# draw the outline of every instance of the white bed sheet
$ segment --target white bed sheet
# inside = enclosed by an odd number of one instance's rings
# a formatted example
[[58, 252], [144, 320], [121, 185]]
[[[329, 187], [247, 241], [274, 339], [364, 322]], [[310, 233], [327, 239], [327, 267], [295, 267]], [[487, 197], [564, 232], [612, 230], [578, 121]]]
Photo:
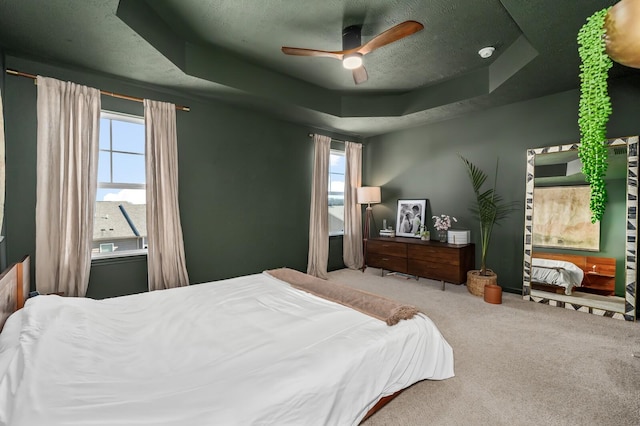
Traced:
[[264, 273], [222, 281], [104, 300], [39, 296], [28, 301], [25, 308], [12, 316], [0, 338], [0, 425], [8, 425], [253, 425], [356, 425], [381, 396], [389, 395], [422, 379], [445, 379], [453, 376], [453, 351], [431, 320], [422, 314], [391, 327], [373, 317], [305, 293]]
[[584, 271], [571, 262], [533, 257], [532, 260], [532, 272], [531, 281], [536, 282], [550, 284], [560, 286], [565, 288], [565, 294], [570, 295], [574, 287], [580, 286], [584, 277]]

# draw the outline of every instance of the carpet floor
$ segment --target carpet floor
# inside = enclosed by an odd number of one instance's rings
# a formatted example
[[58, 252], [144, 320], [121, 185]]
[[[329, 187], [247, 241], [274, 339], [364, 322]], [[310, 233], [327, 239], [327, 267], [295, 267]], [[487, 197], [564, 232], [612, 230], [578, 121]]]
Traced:
[[329, 279], [417, 306], [423, 312], [433, 320], [454, 350], [455, 377], [442, 381], [422, 381], [409, 388], [364, 423], [365, 426], [446, 425], [640, 425], [640, 359], [632, 355], [640, 351], [640, 324], [622, 321], [525, 301], [517, 294], [503, 293], [503, 304], [493, 305], [469, 293], [464, 285], [446, 284], [446, 290], [442, 291], [440, 282], [421, 278], [417, 280], [387, 275], [381, 278], [379, 269], [369, 268], [364, 272], [346, 269], [330, 272]]

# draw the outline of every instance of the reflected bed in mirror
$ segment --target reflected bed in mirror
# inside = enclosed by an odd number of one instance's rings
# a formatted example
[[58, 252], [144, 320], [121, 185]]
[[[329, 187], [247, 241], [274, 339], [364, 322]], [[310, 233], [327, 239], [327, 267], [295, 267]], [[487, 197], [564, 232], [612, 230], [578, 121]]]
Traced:
[[[608, 193], [607, 209], [599, 227], [599, 244], [597, 250], [579, 249], [567, 247], [561, 248], [536, 243], [539, 239], [540, 217], [535, 217], [543, 208], [536, 201], [536, 194], [542, 188], [554, 188], [586, 185], [578, 157], [578, 144], [573, 144], [531, 149], [527, 153], [526, 201], [525, 218], [523, 299], [588, 313], [631, 321], [635, 321], [637, 285], [636, 265], [637, 210], [638, 136], [607, 140], [609, 151], [609, 169], [605, 179]], [[543, 281], [553, 279], [574, 281], [566, 285], [549, 284]], [[568, 270], [578, 270], [583, 273], [582, 280]], [[569, 263], [549, 266], [551, 260]], [[540, 269], [540, 262], [551, 269]]]

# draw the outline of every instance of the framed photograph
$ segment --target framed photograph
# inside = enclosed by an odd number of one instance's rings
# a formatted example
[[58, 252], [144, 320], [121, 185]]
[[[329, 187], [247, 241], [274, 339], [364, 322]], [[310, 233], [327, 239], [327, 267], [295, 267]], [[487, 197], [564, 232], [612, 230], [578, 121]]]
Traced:
[[591, 223], [591, 212], [589, 207], [590, 193], [590, 187], [586, 185], [575, 186], [537, 187], [534, 190], [533, 204], [534, 208], [533, 223], [533, 246], [538, 247], [593, 251], [599, 251], [600, 235], [600, 222]]
[[396, 222], [396, 236], [420, 238], [419, 232], [421, 226], [425, 221], [427, 199], [401, 199], [398, 200]]

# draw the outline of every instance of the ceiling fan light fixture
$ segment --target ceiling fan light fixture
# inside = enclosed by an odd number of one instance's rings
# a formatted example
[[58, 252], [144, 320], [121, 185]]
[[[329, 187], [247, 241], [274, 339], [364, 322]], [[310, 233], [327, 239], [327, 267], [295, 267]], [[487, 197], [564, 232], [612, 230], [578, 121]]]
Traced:
[[342, 63], [344, 68], [351, 70], [361, 67], [363, 63], [362, 58], [362, 54], [356, 52], [356, 53], [349, 54], [344, 56]]

